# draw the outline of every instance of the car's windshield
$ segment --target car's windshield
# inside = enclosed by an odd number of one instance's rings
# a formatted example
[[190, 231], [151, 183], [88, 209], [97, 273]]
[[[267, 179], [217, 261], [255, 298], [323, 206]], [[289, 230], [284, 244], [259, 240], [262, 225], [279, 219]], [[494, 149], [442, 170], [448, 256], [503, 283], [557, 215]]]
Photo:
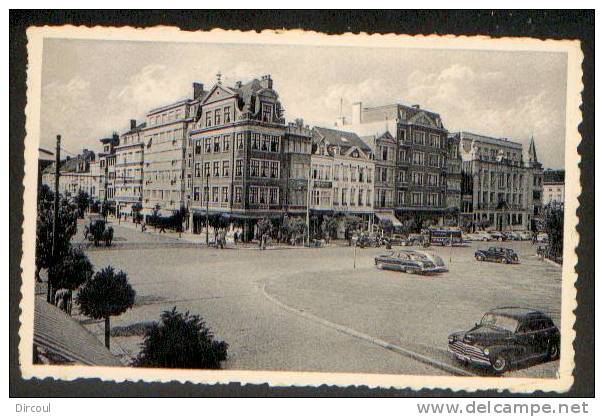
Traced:
[[495, 314], [491, 313], [486, 313], [482, 319], [481, 324], [485, 326], [493, 327], [513, 332], [517, 328], [518, 322], [516, 319], [509, 317]]

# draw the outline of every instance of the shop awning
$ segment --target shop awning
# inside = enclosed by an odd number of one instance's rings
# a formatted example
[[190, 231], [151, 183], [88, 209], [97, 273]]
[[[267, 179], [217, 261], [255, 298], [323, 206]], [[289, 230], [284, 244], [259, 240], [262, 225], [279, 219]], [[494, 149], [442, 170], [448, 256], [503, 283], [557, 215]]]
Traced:
[[389, 212], [376, 212], [375, 214], [380, 220], [384, 221], [388, 221], [392, 222], [393, 226], [398, 227], [402, 226], [402, 224], [396, 217], [393, 213]]

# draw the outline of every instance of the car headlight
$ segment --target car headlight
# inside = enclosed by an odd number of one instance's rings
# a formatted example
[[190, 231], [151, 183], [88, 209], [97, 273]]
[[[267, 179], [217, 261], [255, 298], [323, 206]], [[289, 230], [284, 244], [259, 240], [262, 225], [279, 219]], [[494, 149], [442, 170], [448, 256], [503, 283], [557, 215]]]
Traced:
[[485, 348], [483, 351], [485, 355], [489, 355], [489, 348]]

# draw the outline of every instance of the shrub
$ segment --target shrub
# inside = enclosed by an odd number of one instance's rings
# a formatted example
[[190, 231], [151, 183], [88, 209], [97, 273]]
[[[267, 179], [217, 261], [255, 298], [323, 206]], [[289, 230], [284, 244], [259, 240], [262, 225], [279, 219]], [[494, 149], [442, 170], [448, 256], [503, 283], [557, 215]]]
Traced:
[[227, 342], [214, 340], [214, 336], [200, 316], [177, 312], [175, 307], [170, 311], [163, 311], [160, 323], [154, 323], [146, 333], [141, 351], [134, 362], [134, 366], [143, 367], [178, 368], [201, 369], [219, 369], [222, 361], [226, 360], [228, 346]]

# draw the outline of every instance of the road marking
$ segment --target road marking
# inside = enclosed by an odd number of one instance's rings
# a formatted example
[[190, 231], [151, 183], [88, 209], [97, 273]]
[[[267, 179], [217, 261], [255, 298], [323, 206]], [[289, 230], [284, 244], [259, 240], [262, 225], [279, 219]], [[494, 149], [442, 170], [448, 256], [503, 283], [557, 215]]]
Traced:
[[402, 347], [371, 336], [353, 329], [321, 318], [303, 310], [297, 309], [285, 304], [269, 294], [266, 290], [264, 282], [261, 286], [262, 293], [268, 300], [280, 307], [292, 313], [325, 326], [359, 339], [363, 340], [408, 357], [433, 367], [438, 368], [454, 375], [463, 376], [477, 376], [472, 373], [410, 350], [406, 349]]

